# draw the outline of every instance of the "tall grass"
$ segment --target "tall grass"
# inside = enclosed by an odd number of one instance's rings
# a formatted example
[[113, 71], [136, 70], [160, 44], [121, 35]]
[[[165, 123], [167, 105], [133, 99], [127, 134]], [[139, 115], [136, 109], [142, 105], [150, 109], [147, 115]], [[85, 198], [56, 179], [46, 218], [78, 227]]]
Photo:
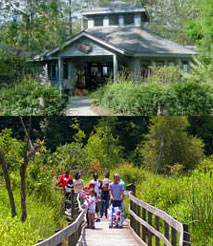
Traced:
[[14, 192], [15, 199], [17, 207], [17, 211], [19, 216], [13, 219], [11, 217], [10, 208], [6, 189], [2, 186], [0, 186], [0, 245], [3, 246], [28, 246], [36, 244], [39, 240], [44, 239], [54, 234], [56, 230], [63, 228], [66, 224], [65, 220], [61, 217], [59, 212], [61, 205], [61, 200], [58, 194], [55, 194], [55, 199], [47, 202], [41, 201], [39, 198], [32, 195], [28, 195], [27, 199], [28, 217], [26, 222], [22, 223], [20, 218], [21, 212], [20, 192], [17, 188]]

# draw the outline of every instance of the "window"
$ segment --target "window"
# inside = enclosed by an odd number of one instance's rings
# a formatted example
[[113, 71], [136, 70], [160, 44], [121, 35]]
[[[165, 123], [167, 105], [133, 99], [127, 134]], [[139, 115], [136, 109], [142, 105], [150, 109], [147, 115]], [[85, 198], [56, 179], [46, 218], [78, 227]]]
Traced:
[[97, 17], [94, 17], [94, 26], [103, 26], [103, 17], [99, 16], [95, 16]]
[[124, 17], [124, 24], [127, 25], [133, 25], [134, 23], [134, 14], [125, 14]]
[[119, 16], [117, 15], [113, 15], [109, 16], [109, 25], [112, 26], [118, 26], [119, 24]]
[[182, 61], [183, 66], [183, 70], [184, 72], [188, 72], [189, 70], [189, 62], [187, 61]]

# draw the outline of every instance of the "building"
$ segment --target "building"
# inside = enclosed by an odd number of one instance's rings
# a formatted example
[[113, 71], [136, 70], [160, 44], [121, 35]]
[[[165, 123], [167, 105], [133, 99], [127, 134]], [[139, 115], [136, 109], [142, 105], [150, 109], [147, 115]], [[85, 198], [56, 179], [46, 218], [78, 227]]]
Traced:
[[64, 44], [63, 48], [56, 48], [50, 51], [46, 52], [41, 56], [37, 57], [36, 61], [42, 61], [47, 67], [49, 79], [51, 80], [53, 85], [57, 85], [61, 89], [67, 88], [72, 90], [76, 87], [88, 89], [92, 89], [103, 84], [111, 78], [116, 82], [118, 79], [119, 70], [126, 69], [130, 71], [134, 76], [135, 83], [141, 76], [145, 76], [150, 65], [180, 64], [184, 70], [188, 70], [189, 63], [191, 59], [196, 53], [193, 49], [180, 45], [154, 33], [147, 28], [149, 21], [149, 17], [147, 12], [144, 8], [118, 1], [113, 2], [104, 6], [80, 12], [84, 18], [84, 30], [73, 37]]

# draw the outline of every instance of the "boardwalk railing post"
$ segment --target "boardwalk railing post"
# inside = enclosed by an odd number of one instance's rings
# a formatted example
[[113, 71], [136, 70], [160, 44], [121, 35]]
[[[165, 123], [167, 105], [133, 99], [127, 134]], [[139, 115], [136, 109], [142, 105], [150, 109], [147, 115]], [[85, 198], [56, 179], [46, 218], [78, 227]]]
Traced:
[[[156, 230], [159, 231], [160, 230], [159, 217], [157, 216], [155, 216], [155, 222]], [[155, 242], [155, 246], [160, 246], [160, 241], [158, 237], [156, 236]]]
[[[165, 237], [169, 240], [169, 227], [168, 223], [164, 222], [164, 233]], [[164, 246], [167, 246], [165, 243]]]
[[[152, 246], [152, 232], [148, 231], [148, 246]], [[148, 212], [148, 221], [149, 225], [153, 226], [152, 225], [152, 213]]]
[[[146, 227], [144, 226], [142, 226], [142, 239], [146, 244]], [[142, 218], [145, 222], [146, 220], [146, 209], [143, 208], [142, 211]]]
[[173, 227], [172, 229], [172, 244], [173, 246], [177, 246], [177, 232]]
[[183, 226], [184, 230], [183, 241], [184, 239], [183, 243], [183, 246], [191, 246], [190, 239], [189, 226], [185, 224]]

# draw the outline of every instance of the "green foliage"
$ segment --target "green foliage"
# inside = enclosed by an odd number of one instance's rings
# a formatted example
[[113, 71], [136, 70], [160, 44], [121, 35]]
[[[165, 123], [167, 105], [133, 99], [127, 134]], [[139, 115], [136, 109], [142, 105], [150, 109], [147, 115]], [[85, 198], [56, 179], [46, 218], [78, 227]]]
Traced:
[[163, 172], [168, 172], [168, 167], [178, 163], [184, 166], [185, 169], [192, 169], [198, 165], [203, 156], [203, 142], [199, 139], [195, 137], [188, 135], [186, 130], [189, 125], [189, 123], [186, 117], [154, 117], [152, 120], [152, 124], [150, 125], [149, 132], [146, 136], [144, 143], [140, 146], [139, 146], [143, 161], [144, 166], [151, 170], [155, 172]]
[[204, 246], [205, 245], [210, 246], [213, 239], [212, 231], [213, 221], [212, 210], [213, 206], [212, 197], [212, 178], [210, 178], [209, 172], [205, 173], [195, 170], [190, 177], [185, 176], [171, 177], [158, 175], [156, 176], [147, 173], [146, 180], [142, 180], [141, 185], [137, 185], [138, 197], [141, 199], [167, 212], [179, 221], [183, 223], [189, 224], [192, 241], [192, 245]]
[[43, 85], [31, 78], [27, 77], [21, 82], [15, 85], [11, 88], [7, 88], [1, 89], [0, 94], [0, 116], [16, 116], [20, 115], [25, 116], [29, 115], [32, 116], [42, 116], [61, 115], [65, 106], [65, 102], [62, 96], [56, 88], [47, 85]]
[[0, 132], [0, 148], [3, 153], [4, 153], [5, 159], [7, 163], [9, 169], [13, 170], [17, 170], [20, 166], [22, 161], [22, 157], [23, 157], [25, 143], [16, 139], [12, 137], [12, 130], [10, 129], [5, 129]]
[[122, 148], [119, 144], [119, 139], [112, 135], [112, 121], [114, 121], [114, 119], [109, 117], [109, 118], [100, 120], [99, 125], [95, 126], [93, 131], [89, 137], [87, 145], [85, 146], [87, 153], [87, 160], [90, 166], [91, 165], [95, 163], [96, 163], [100, 166], [102, 170], [108, 170], [113, 167], [117, 165], [121, 162], [121, 154]]
[[125, 182], [126, 184], [130, 184], [132, 183], [136, 185], [136, 184], [140, 184], [142, 182], [146, 179], [146, 174], [145, 176], [146, 171], [144, 169], [137, 167], [130, 163], [123, 163], [125, 164], [120, 164], [118, 168], [114, 169], [113, 170], [113, 174], [115, 173], [119, 173], [122, 178]]
[[183, 72], [180, 68], [179, 66], [170, 65], [168, 66], [156, 66], [150, 67], [150, 73], [147, 79], [147, 82], [151, 82], [164, 83], [164, 84], [168, 83], [172, 83], [181, 81]]
[[176, 82], [171, 84], [153, 83], [141, 83], [140, 85], [125, 81], [115, 84], [108, 84], [103, 88], [97, 89], [99, 90], [90, 96], [97, 100], [91, 100], [99, 104], [103, 108], [111, 110], [112, 112], [124, 115], [130, 115], [135, 116], [140, 115], [150, 116], [157, 115], [159, 112], [164, 115], [206, 115], [212, 113], [213, 105], [213, 89], [211, 84], [196, 82], [186, 80], [185, 82]]
[[[27, 200], [28, 212], [28, 220], [23, 224], [18, 216], [14, 220], [10, 216], [10, 207], [8, 199], [8, 195], [6, 189], [0, 186], [1, 191], [0, 196], [0, 207], [1, 211], [0, 216], [0, 240], [2, 246], [11, 246], [15, 245], [20, 246], [27, 246], [36, 244], [39, 240], [44, 239], [54, 234], [55, 230], [65, 227], [65, 220], [61, 219], [59, 214], [61, 203], [61, 198], [55, 194], [55, 200], [51, 200], [44, 202], [39, 201], [38, 196], [29, 196]], [[18, 213], [21, 214], [20, 192], [17, 188], [14, 193], [17, 206]], [[56, 192], [50, 190], [48, 192]]]

